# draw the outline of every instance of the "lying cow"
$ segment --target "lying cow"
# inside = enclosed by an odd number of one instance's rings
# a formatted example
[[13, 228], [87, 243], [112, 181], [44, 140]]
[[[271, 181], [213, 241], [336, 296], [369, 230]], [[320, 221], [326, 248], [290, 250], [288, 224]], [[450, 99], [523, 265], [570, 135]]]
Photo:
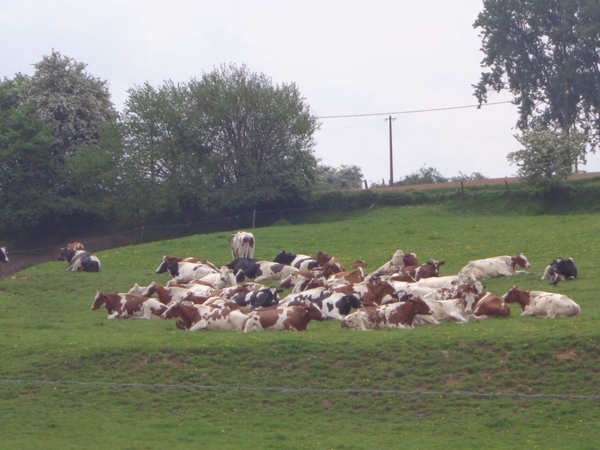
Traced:
[[407, 266], [418, 266], [418, 259], [415, 253], [405, 253], [401, 250], [397, 250], [392, 257], [392, 259], [383, 265], [372, 274], [376, 276], [383, 275], [389, 275], [398, 272], [402, 267]]
[[6, 248], [7, 247], [0, 247], [0, 262], [9, 263], [8, 252]]
[[565, 295], [541, 291], [523, 291], [514, 286], [511, 290], [506, 293], [503, 298], [506, 303], [518, 303], [523, 309], [521, 316], [533, 316], [545, 318], [568, 317], [575, 316], [579, 314], [581, 310], [580, 306], [571, 299]]
[[310, 270], [319, 267], [318, 263], [315, 259], [310, 256], [302, 254], [293, 254], [282, 251], [272, 261], [279, 263], [293, 266], [301, 270]]
[[192, 332], [202, 330], [227, 330], [242, 331], [247, 319], [247, 315], [240, 311], [234, 303], [229, 302], [218, 308], [205, 305], [200, 305], [184, 301], [172, 303], [163, 313], [161, 317], [165, 319], [179, 318], [175, 325], [180, 329]]
[[475, 281], [492, 278], [507, 276], [512, 276], [522, 274], [526, 274], [527, 272], [517, 270], [517, 267], [524, 268], [530, 268], [531, 266], [525, 255], [522, 253], [515, 256], [510, 256], [506, 255], [471, 261], [459, 271], [458, 276], [462, 279], [466, 279], [470, 281]]
[[237, 282], [242, 282], [246, 280], [264, 281], [273, 280], [282, 280], [287, 278], [293, 273], [298, 271], [298, 269], [289, 265], [268, 261], [262, 261], [251, 258], [236, 258], [226, 266], [234, 272]]
[[551, 285], [556, 285], [559, 281], [572, 280], [576, 278], [578, 273], [577, 268], [572, 258], [566, 259], [558, 258], [547, 266], [541, 279], [552, 279]]
[[98, 272], [101, 266], [100, 261], [94, 254], [84, 250], [72, 250], [66, 247], [60, 249], [60, 253], [58, 259], [60, 261], [67, 261], [69, 264], [67, 271], [75, 271]]
[[277, 305], [279, 302], [279, 298], [278, 294], [283, 291], [280, 289], [266, 287], [264, 288], [247, 292], [240, 292], [233, 295], [230, 299], [239, 305], [241, 311], [247, 313], [258, 308], [264, 308]]
[[91, 306], [91, 310], [97, 310], [104, 305], [108, 311], [108, 319], [129, 318], [147, 319], [158, 318], [168, 307], [156, 299], [135, 295], [120, 293], [103, 293], [98, 290]]
[[278, 331], [282, 330], [295, 331], [306, 331], [307, 324], [312, 320], [316, 320], [320, 321], [326, 318], [318, 307], [309, 300], [304, 300], [302, 304], [290, 306], [280, 306], [253, 311], [249, 314], [243, 332], [262, 331]]
[[363, 308], [346, 316], [342, 321], [342, 328], [364, 331], [388, 328], [412, 329], [414, 320], [417, 314], [426, 315], [432, 314], [430, 307], [421, 299], [417, 297], [413, 297], [410, 294], [403, 297], [401, 302]]

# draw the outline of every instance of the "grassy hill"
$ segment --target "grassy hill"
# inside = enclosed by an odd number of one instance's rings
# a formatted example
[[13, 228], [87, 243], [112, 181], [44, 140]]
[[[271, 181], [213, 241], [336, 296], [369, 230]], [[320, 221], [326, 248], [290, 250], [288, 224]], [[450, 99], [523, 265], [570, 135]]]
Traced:
[[[421, 261], [433, 258], [445, 261], [441, 275], [454, 274], [471, 259], [524, 252], [533, 266], [530, 275], [487, 281], [487, 289], [501, 295], [515, 284], [522, 288], [563, 292], [582, 305], [580, 317], [550, 320], [521, 317], [518, 305], [511, 305], [512, 317], [488, 321], [418, 327], [413, 330], [354, 332], [341, 329], [339, 322], [310, 323], [306, 333], [277, 332], [246, 334], [227, 332], [186, 333], [175, 328], [173, 321], [106, 321], [106, 312], [89, 310], [95, 291], [124, 292], [136, 283], [167, 282], [168, 276], [153, 273], [164, 254], [204, 257], [219, 265], [230, 261], [229, 231], [98, 252], [102, 265], [101, 273], [67, 273], [64, 262], [50, 262], [19, 272], [15, 278], [0, 280], [0, 393], [3, 407], [0, 411], [0, 448], [76, 448], [171, 449], [200, 448], [317, 449], [425, 448], [429, 449], [502, 448], [593, 449], [600, 436], [599, 402], [600, 344], [598, 328], [600, 309], [597, 299], [597, 263], [600, 252], [600, 222], [596, 214], [529, 215], [523, 206], [478, 212], [479, 201], [474, 194], [468, 202], [401, 207], [380, 206], [348, 212], [337, 221], [290, 226], [276, 226], [253, 229], [257, 241], [256, 258], [271, 260], [280, 251], [313, 254], [320, 250], [338, 257], [348, 266], [356, 259], [365, 259], [373, 270], [388, 260], [396, 249], [417, 253]], [[546, 264], [558, 256], [575, 258], [581, 277], [554, 287], [539, 279]]]

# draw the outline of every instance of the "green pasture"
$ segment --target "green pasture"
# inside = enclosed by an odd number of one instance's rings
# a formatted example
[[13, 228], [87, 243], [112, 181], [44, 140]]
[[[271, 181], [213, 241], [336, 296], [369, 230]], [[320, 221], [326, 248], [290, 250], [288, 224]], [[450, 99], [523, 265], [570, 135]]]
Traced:
[[[49, 262], [0, 280], [0, 449], [300, 449], [596, 449], [600, 440], [600, 311], [598, 273], [600, 253], [600, 217], [596, 214], [561, 215], [459, 214], [442, 205], [435, 206], [374, 208], [351, 214], [335, 222], [252, 229], [256, 239], [256, 259], [272, 260], [280, 250], [313, 255], [319, 250], [338, 257], [348, 268], [354, 260], [364, 259], [373, 270], [389, 260], [396, 249], [417, 253], [421, 262], [431, 259], [445, 260], [440, 275], [453, 275], [471, 259], [524, 252], [533, 266], [529, 275], [486, 281], [487, 289], [502, 296], [512, 286], [565, 293], [582, 306], [580, 317], [549, 320], [521, 317], [519, 305], [511, 305], [512, 317], [487, 321], [369, 332], [342, 331], [339, 322], [311, 322], [306, 333], [280, 332], [251, 333], [217, 332], [189, 333], [176, 329], [173, 321], [106, 320], [106, 310], [89, 310], [96, 291], [125, 292], [135, 284], [166, 283], [168, 276], [153, 273], [164, 255], [204, 257], [219, 265], [230, 262], [229, 231], [114, 249], [97, 253], [102, 262], [101, 273], [69, 273], [64, 262]], [[573, 257], [581, 274], [577, 280], [553, 286], [539, 279], [547, 263], [559, 256]]]

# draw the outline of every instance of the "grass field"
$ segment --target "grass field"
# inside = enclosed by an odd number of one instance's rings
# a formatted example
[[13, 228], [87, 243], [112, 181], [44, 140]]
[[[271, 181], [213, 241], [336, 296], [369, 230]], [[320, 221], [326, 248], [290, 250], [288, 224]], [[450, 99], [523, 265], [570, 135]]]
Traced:
[[[445, 261], [441, 275], [454, 274], [471, 259], [524, 252], [533, 266], [530, 275], [486, 281], [487, 289], [501, 295], [515, 284], [521, 288], [564, 292], [583, 307], [580, 317], [550, 320], [521, 317], [518, 305], [511, 305], [512, 317], [487, 321], [417, 327], [413, 330], [356, 332], [341, 329], [339, 322], [310, 323], [306, 333], [276, 332], [247, 334], [228, 332], [187, 333], [176, 329], [173, 321], [106, 320], [106, 310], [90, 311], [95, 291], [125, 292], [135, 284], [165, 283], [169, 277], [153, 273], [163, 255], [204, 257], [219, 265], [230, 261], [229, 231], [98, 252], [103, 267], [100, 273], [67, 273], [65, 262], [46, 263], [21, 272], [11, 279], [0, 279], [0, 449], [164, 449], [211, 448], [220, 449], [480, 449], [595, 449], [600, 438], [600, 344], [597, 270], [600, 253], [599, 215], [542, 216], [457, 214], [443, 206], [375, 209], [353, 214], [338, 222], [253, 229], [257, 244], [255, 258], [272, 260], [279, 251], [313, 254], [320, 250], [338, 257], [348, 267], [355, 259], [365, 259], [373, 270], [388, 260], [396, 249], [417, 253], [421, 262], [433, 258]], [[574, 258], [581, 274], [577, 280], [553, 286], [539, 279], [546, 264], [558, 256]]]

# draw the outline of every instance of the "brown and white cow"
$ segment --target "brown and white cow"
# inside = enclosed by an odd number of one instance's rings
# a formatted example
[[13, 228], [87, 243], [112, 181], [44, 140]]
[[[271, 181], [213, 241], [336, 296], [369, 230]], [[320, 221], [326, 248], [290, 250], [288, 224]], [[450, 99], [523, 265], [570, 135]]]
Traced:
[[147, 319], [158, 318], [168, 308], [156, 299], [135, 295], [120, 293], [105, 293], [98, 291], [90, 308], [95, 311], [104, 305], [108, 312], [108, 319], [131, 318]]
[[417, 255], [414, 253], [405, 253], [399, 249], [393, 255], [390, 261], [389, 261], [383, 265], [372, 274], [376, 276], [383, 275], [390, 275], [399, 271], [401, 267], [408, 266], [415, 266], [419, 265]]
[[375, 306], [384, 303], [397, 301], [399, 300], [397, 292], [394, 286], [386, 280], [379, 278], [374, 278], [369, 281], [366, 281], [362, 283], [346, 285], [342, 285], [338, 287], [331, 287], [332, 290], [336, 292], [341, 292], [348, 295], [353, 294], [357, 294], [361, 300], [363, 306]]
[[469, 319], [473, 319], [477, 320], [510, 316], [511, 312], [503, 298], [489, 292], [486, 292], [475, 298], [474, 302], [467, 301], [467, 304], [465, 310], [468, 315]]
[[232, 259], [241, 258], [253, 258], [254, 254], [255, 246], [255, 239], [252, 233], [244, 231], [240, 231], [230, 237]]
[[348, 315], [342, 320], [342, 328], [364, 331], [388, 328], [411, 329], [414, 327], [413, 323], [417, 314], [425, 315], [432, 314], [430, 307], [421, 299], [417, 297], [412, 297], [410, 294], [403, 297], [404, 301], [396, 303], [370, 307], [366, 307]]
[[192, 297], [204, 297], [205, 299], [218, 293], [218, 290], [210, 286], [198, 284], [184, 286], [162, 286], [153, 281], [146, 289], [142, 291], [140, 295], [147, 297], [156, 297], [162, 303], [168, 305], [174, 302], [185, 300], [194, 301]]
[[283, 306], [277, 306], [254, 311], [249, 314], [243, 332], [264, 331], [278, 331], [282, 330], [295, 331], [306, 331], [308, 323], [312, 320], [321, 321], [327, 319], [320, 309], [309, 300], [304, 300], [303, 305]]
[[398, 273], [392, 274], [390, 278], [395, 281], [401, 281], [416, 282], [425, 278], [438, 277], [440, 268], [441, 265], [445, 264], [445, 261], [431, 260], [423, 264], [415, 266], [405, 266], [399, 269]]
[[84, 245], [80, 242], [78, 241], [74, 241], [76, 242], [69, 243], [66, 248], [70, 250], [76, 251], [81, 250], [85, 250], [85, 249]]
[[484, 279], [518, 275], [527, 273], [527, 272], [517, 270], [517, 267], [524, 268], [530, 268], [531, 266], [525, 255], [521, 252], [519, 255], [511, 256], [506, 255], [477, 260], [471, 261], [460, 270], [458, 275], [470, 281], [475, 281]]
[[518, 303], [522, 308], [521, 316], [532, 316], [544, 318], [571, 317], [578, 315], [581, 310], [580, 306], [570, 298], [562, 294], [540, 291], [529, 291], [521, 290], [515, 286], [505, 294], [503, 298], [506, 303]]
[[242, 331], [248, 316], [239, 310], [236, 304], [231, 302], [225, 302], [222, 307], [213, 307], [206, 305], [200, 305], [184, 301], [173, 303], [162, 315], [163, 318], [168, 319], [176, 317], [180, 319], [175, 323], [178, 328], [191, 332], [203, 330], [223, 330]]

